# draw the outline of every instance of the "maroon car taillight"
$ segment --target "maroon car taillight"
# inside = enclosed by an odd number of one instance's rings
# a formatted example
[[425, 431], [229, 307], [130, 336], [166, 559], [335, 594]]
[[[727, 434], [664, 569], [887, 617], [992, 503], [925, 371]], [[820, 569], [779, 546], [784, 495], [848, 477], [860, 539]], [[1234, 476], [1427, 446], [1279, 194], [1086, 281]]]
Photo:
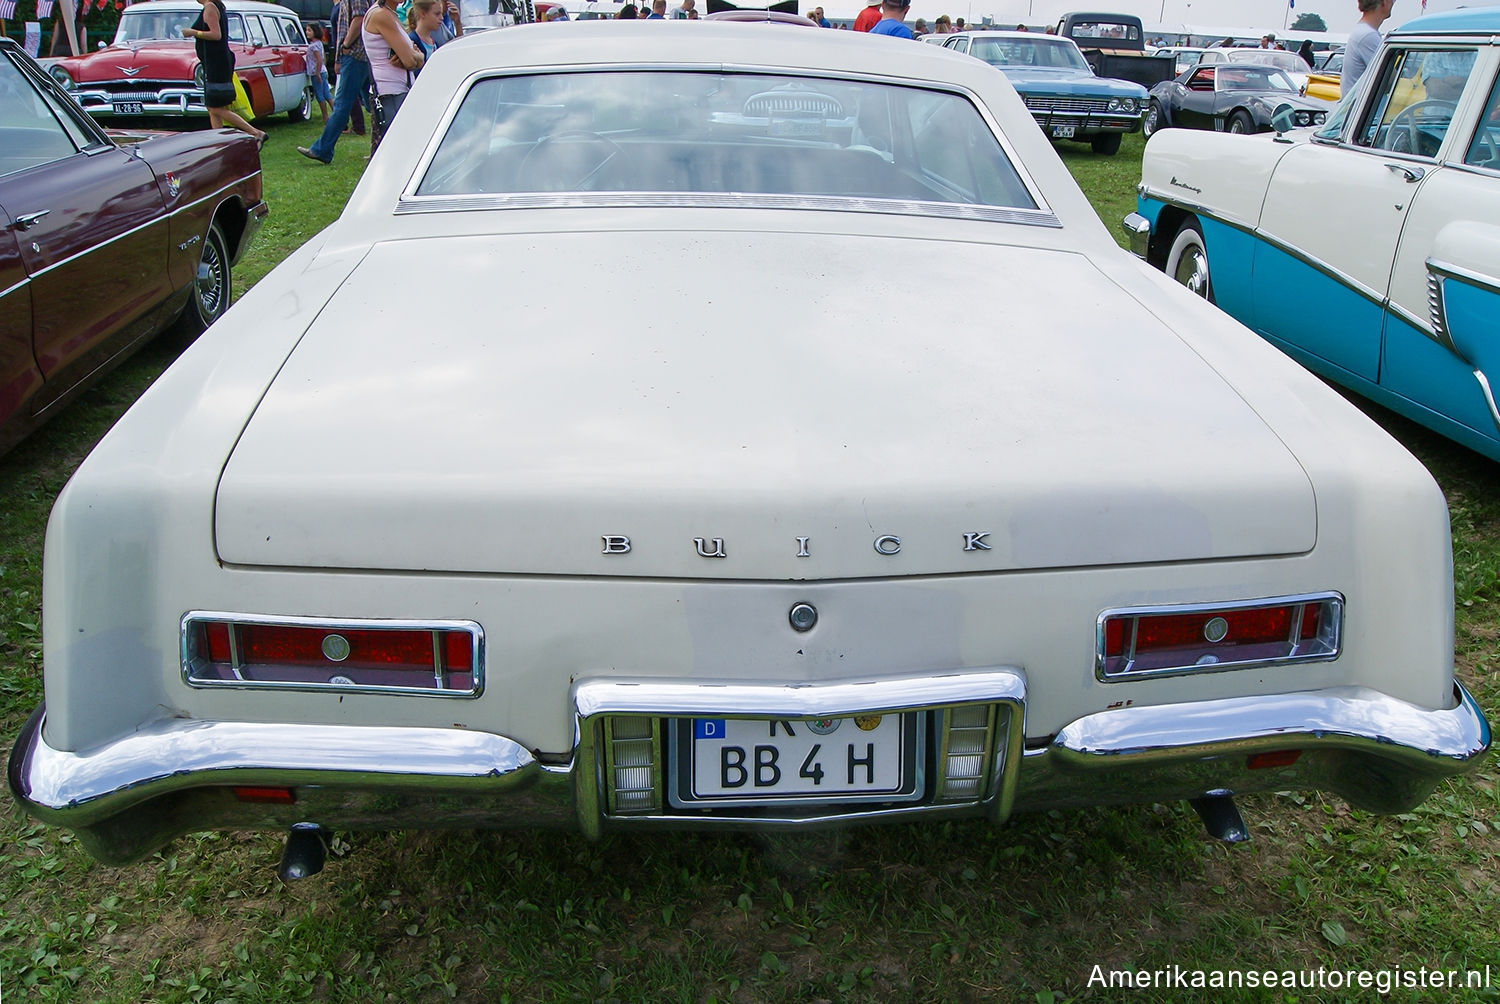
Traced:
[[1226, 604], [1117, 609], [1107, 611], [1098, 619], [1096, 673], [1105, 682], [1141, 676], [1224, 670], [1265, 664], [1332, 660], [1339, 655], [1343, 598], [1335, 592], [1274, 598]]
[[194, 612], [182, 618], [183, 675], [190, 685], [413, 693], [453, 697], [476, 697], [482, 689], [483, 635], [480, 626], [470, 621], [437, 621], [331, 620], [295, 617], [281, 618]]

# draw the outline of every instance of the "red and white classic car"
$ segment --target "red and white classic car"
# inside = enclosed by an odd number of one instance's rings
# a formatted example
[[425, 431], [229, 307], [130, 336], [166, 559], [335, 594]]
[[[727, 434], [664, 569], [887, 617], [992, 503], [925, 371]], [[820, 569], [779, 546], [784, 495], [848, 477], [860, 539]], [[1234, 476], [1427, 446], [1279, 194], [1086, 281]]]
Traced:
[[[59, 60], [49, 68], [54, 78], [87, 111], [97, 117], [207, 115], [203, 97], [204, 74], [191, 39], [183, 38], [182, 29], [191, 26], [203, 8], [193, 0], [155, 0], [132, 5], [122, 12], [113, 43], [95, 52]], [[293, 122], [305, 120], [311, 111], [312, 87], [307, 75], [304, 32], [296, 13], [280, 5], [242, 0], [228, 0], [228, 34], [238, 73], [258, 118], [285, 111]]]

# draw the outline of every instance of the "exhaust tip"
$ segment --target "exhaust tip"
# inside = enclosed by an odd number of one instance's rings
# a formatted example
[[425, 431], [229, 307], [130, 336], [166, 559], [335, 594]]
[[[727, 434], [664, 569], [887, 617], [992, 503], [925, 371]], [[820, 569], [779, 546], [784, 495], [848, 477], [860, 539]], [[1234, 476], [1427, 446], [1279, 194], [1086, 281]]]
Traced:
[[289, 882], [311, 876], [321, 871], [326, 861], [327, 843], [325, 833], [317, 823], [302, 822], [291, 826], [277, 873], [282, 882]]
[[1190, 804], [1197, 813], [1210, 835], [1227, 843], [1241, 843], [1250, 841], [1249, 829], [1229, 792], [1209, 792], [1201, 797], [1188, 800]]

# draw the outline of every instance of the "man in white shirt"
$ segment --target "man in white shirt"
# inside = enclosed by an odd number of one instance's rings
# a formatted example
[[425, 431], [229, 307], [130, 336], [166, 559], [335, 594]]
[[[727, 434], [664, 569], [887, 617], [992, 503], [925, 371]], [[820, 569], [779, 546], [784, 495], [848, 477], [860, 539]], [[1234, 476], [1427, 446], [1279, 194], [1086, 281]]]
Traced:
[[1347, 41], [1341, 79], [1341, 92], [1346, 95], [1352, 92], [1355, 86], [1376, 57], [1381, 43], [1380, 26], [1391, 17], [1395, 0], [1357, 0], [1362, 17], [1350, 34]]

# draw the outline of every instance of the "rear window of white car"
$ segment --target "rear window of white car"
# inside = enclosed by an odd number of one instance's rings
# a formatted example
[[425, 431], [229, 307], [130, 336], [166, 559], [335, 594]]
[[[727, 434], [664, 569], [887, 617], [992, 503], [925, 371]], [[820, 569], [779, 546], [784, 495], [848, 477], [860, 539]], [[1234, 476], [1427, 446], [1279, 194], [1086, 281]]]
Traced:
[[476, 81], [462, 101], [415, 192], [419, 196], [587, 192], [715, 193], [884, 199], [1035, 209], [1036, 203], [998, 139], [970, 99], [956, 93], [875, 82], [747, 73], [622, 71], [559, 73], [497, 77]]

